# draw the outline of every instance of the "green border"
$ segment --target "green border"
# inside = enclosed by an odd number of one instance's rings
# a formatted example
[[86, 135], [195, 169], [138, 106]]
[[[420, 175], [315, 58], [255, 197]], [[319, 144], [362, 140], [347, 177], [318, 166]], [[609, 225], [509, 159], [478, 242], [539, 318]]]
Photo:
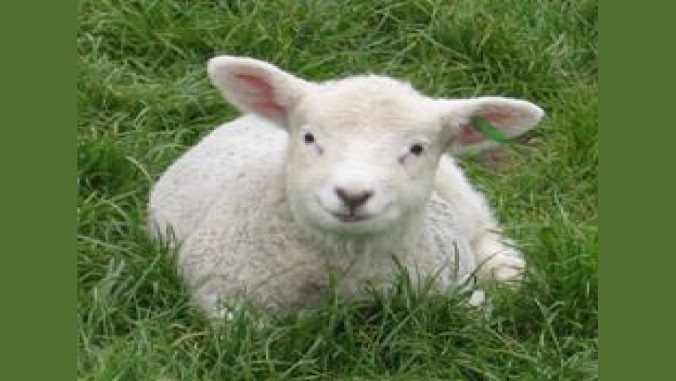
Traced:
[[603, 27], [603, 51], [602, 66], [603, 112], [600, 118], [603, 157], [602, 184], [603, 237], [601, 245], [602, 313], [600, 350], [603, 361], [602, 373], [607, 380], [666, 380], [673, 371], [673, 336], [671, 328], [676, 320], [668, 310], [672, 308], [676, 261], [673, 239], [674, 220], [672, 208], [676, 190], [671, 184], [674, 171], [674, 144], [676, 132], [671, 113], [676, 107], [674, 88], [671, 84], [676, 61], [673, 57], [674, 10], [656, 8], [656, 2], [638, 4], [629, 9], [629, 3], [615, 1], [612, 8], [604, 7], [601, 18]]
[[9, 228], [4, 227], [2, 277], [3, 286], [2, 342], [6, 349], [0, 374], [1, 379], [44, 380], [59, 380], [74, 379], [76, 351], [73, 320], [75, 309], [74, 253], [75, 211], [75, 159], [74, 146], [75, 122], [74, 74], [75, 23], [73, 4], [57, 1], [39, 2], [4, 2], [0, 10], [3, 19], [0, 28], [3, 44], [2, 71], [4, 100], [2, 109], [3, 131], [0, 161], [3, 165], [3, 219]]

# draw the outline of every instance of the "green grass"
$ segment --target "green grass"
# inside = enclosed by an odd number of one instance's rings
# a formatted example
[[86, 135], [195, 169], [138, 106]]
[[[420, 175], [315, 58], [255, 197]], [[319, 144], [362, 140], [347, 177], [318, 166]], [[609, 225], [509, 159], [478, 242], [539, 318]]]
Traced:
[[[508, 2], [499, 0], [321, 1], [278, 1], [80, 0], [78, 7], [78, 224], [78, 378], [85, 380], [150, 380], [339, 379], [580, 380], [597, 379], [598, 260], [597, 164], [598, 160], [597, 1], [524, 0]], [[494, 94], [531, 99], [548, 110], [547, 120], [521, 145], [508, 150], [509, 166], [494, 167], [475, 157], [463, 161], [475, 183], [486, 191], [512, 236], [518, 239], [531, 264], [526, 286], [516, 295], [496, 290], [492, 293], [495, 307], [490, 317], [464, 306], [457, 296], [415, 295], [403, 284], [394, 295], [378, 297], [374, 306], [329, 302], [321, 309], [294, 316], [278, 316], [264, 328], [256, 328], [254, 312], [245, 308], [233, 321], [215, 330], [187, 304], [188, 295], [176, 274], [170, 250], [153, 245], [145, 235], [145, 209], [149, 188], [166, 166], [220, 122], [238, 115], [206, 80], [205, 60], [220, 53], [246, 55], [268, 60], [302, 76], [318, 80], [368, 71], [406, 78], [428, 94], [453, 97]]]

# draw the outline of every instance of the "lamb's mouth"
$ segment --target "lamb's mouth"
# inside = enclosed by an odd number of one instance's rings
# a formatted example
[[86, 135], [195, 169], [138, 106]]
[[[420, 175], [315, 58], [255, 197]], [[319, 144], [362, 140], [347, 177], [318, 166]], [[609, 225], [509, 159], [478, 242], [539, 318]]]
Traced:
[[345, 213], [341, 213], [331, 212], [332, 215], [337, 219], [344, 223], [354, 223], [367, 220], [373, 217], [367, 214], [356, 214], [353, 212]]

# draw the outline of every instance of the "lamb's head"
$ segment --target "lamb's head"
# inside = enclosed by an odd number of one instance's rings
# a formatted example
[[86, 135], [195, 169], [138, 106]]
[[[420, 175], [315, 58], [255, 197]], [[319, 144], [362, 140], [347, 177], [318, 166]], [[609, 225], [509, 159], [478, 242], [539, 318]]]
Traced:
[[481, 116], [509, 136], [516, 136], [535, 126], [544, 113], [540, 108], [526, 101], [495, 97], [487, 97], [457, 100], [428, 98], [405, 83], [387, 77], [373, 76], [359, 76], [321, 83], [305, 81], [267, 63], [252, 59], [221, 56], [209, 60], [208, 71], [212, 80], [230, 102], [242, 110], [265, 117], [290, 133], [287, 170], [287, 193], [294, 216], [304, 226], [326, 233], [344, 236], [369, 236], [390, 231], [399, 231], [421, 216], [432, 189], [439, 160], [444, 152], [459, 153], [466, 149], [482, 148], [491, 144], [472, 124], [473, 117]]

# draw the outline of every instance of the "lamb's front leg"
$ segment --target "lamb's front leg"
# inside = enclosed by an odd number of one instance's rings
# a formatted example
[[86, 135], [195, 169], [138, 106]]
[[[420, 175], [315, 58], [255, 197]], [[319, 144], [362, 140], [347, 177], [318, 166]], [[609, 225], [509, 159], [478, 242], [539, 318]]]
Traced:
[[504, 282], [515, 284], [521, 280], [526, 267], [526, 263], [521, 252], [514, 247], [512, 243], [497, 231], [493, 230], [484, 230], [476, 235], [472, 240], [471, 244], [477, 259], [478, 269], [476, 274], [479, 282], [491, 281]]

